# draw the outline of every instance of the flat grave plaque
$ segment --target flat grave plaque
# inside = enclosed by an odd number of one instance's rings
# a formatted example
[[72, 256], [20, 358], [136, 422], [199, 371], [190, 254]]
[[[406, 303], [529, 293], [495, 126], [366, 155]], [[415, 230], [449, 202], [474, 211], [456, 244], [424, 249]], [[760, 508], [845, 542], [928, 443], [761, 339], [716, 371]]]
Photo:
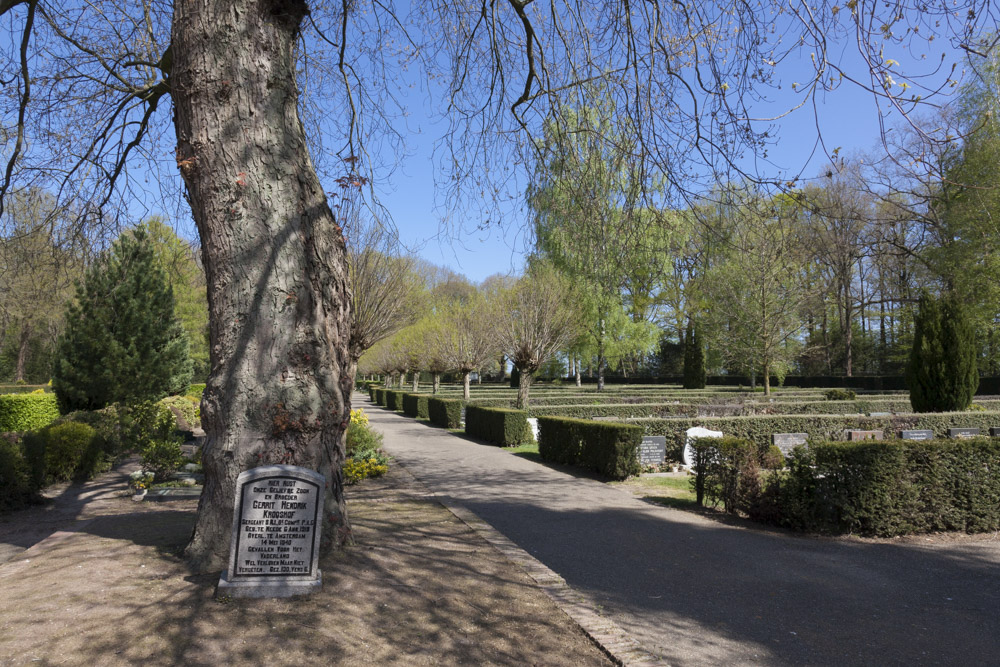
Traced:
[[322, 588], [322, 578], [318, 566], [321, 518], [326, 482], [325, 476], [309, 469], [286, 465], [274, 465], [254, 468], [241, 473], [237, 480], [229, 566], [219, 580], [218, 594], [234, 597], [286, 597], [314, 592]]
[[931, 430], [902, 430], [900, 433], [900, 438], [904, 440], [930, 440], [934, 438], [934, 432]]
[[640, 465], [659, 465], [665, 462], [666, 444], [666, 436], [643, 436], [639, 449], [639, 459]]
[[889, 412], [873, 412], [868, 415], [871, 417], [891, 417], [893, 413]]
[[980, 428], [948, 428], [947, 433], [949, 438], [960, 439], [972, 438], [980, 435]]
[[783, 455], [789, 455], [796, 446], [804, 445], [807, 443], [808, 433], [779, 433], [772, 435], [772, 441], [773, 445], [779, 448]]
[[989, 431], [991, 437], [1000, 437], [1000, 427], [991, 427]]
[[851, 441], [876, 440], [882, 440], [884, 435], [883, 430], [849, 430], [845, 432], [848, 440]]

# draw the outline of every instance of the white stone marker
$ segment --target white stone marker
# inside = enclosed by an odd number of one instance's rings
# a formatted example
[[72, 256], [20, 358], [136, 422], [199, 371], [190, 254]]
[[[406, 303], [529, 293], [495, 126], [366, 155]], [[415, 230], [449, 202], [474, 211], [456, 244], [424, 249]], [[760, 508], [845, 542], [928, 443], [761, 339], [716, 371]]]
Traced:
[[531, 429], [534, 440], [537, 444], [538, 441], [539, 433], [538, 418], [527, 418], [527, 422]]
[[305, 468], [286, 465], [261, 466], [242, 472], [237, 479], [229, 568], [223, 572], [218, 585], [218, 595], [265, 598], [308, 594], [322, 589], [322, 577], [318, 566], [321, 520], [326, 483], [325, 476]]
[[686, 440], [683, 452], [684, 464], [686, 468], [693, 468], [695, 464], [694, 453], [692, 446], [693, 441], [698, 438], [722, 438], [724, 434], [718, 431], [714, 431], [701, 427], [692, 427], [686, 431]]

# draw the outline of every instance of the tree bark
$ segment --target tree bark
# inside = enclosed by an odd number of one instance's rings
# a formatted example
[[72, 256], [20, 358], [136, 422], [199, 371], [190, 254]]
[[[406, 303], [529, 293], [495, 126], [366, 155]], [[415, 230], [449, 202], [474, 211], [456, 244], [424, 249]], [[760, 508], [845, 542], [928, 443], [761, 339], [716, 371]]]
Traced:
[[419, 386], [419, 372], [414, 370], [412, 378], [412, 392], [418, 392]]
[[440, 387], [441, 373], [437, 372], [432, 374], [432, 393], [436, 395], [439, 391]]
[[219, 570], [228, 559], [236, 480], [240, 471], [267, 464], [294, 464], [321, 472], [327, 481], [322, 527], [323, 549], [349, 539], [341, 469], [352, 387], [348, 349], [350, 302], [344, 241], [312, 164], [297, 109], [298, 94], [294, 53], [300, 25], [309, 8], [303, 0], [189, 0], [174, 3], [171, 87], [176, 117], [177, 159], [200, 236], [208, 287], [212, 371], [200, 406], [207, 437], [204, 452], [205, 481], [195, 531], [185, 553], [196, 570]]
[[502, 384], [506, 381], [507, 377], [506, 370], [506, 356], [502, 353], [499, 358], [500, 375], [499, 378], [500, 383]]
[[466, 401], [470, 400], [470, 371], [463, 371], [463, 397]]
[[19, 381], [23, 382], [25, 378], [26, 363], [28, 354], [31, 330], [25, 322], [21, 327], [16, 365], [16, 370], [15, 381]]
[[528, 406], [530, 385], [532, 383], [534, 371], [528, 371], [522, 370], [520, 373], [520, 380], [518, 390], [517, 404], [516, 405], [517, 409], [524, 409]]

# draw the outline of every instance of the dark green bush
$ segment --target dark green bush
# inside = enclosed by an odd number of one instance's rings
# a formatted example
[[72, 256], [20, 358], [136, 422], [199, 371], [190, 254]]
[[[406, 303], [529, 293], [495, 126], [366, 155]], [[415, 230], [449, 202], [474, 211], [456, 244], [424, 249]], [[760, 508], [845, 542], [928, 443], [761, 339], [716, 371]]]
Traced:
[[386, 408], [393, 411], [403, 411], [402, 399], [405, 392], [393, 390], [387, 390], [385, 393], [386, 398], [385, 405]]
[[428, 419], [428, 396], [424, 394], [407, 393], [403, 395], [403, 412], [408, 416], [415, 418], [419, 418]]
[[847, 532], [886, 537], [914, 533], [955, 530], [970, 532], [994, 531], [1000, 529], [1000, 442], [985, 437], [967, 440], [954, 440], [845, 443], [837, 442], [816, 443], [796, 450], [790, 458], [788, 472], [775, 478], [780, 511], [776, 522], [795, 529], [828, 532]]
[[468, 435], [500, 446], [514, 446], [531, 442], [533, 438], [530, 427], [527, 421], [527, 414], [523, 411], [500, 408], [489, 408], [470, 405], [466, 405], [465, 431]]
[[39, 429], [46, 426], [59, 417], [59, 412], [56, 398], [54, 394], [2, 394], [0, 398], [0, 432], [21, 432]]
[[60, 424], [53, 424], [37, 431], [32, 431], [25, 434], [22, 441], [26, 460], [30, 470], [32, 485], [36, 488], [42, 488], [51, 483], [78, 478], [86, 479], [106, 468], [99, 451], [94, 451], [99, 445], [94, 428], [82, 423], [69, 422]]
[[769, 451], [746, 439], [724, 437], [720, 438], [697, 438], [692, 445], [694, 452], [694, 477], [691, 481], [698, 504], [704, 504], [705, 499], [714, 506], [722, 504], [726, 512], [734, 514], [750, 514], [759, 500], [762, 490], [761, 463]]
[[376, 384], [371, 384], [368, 388], [369, 395], [371, 402], [377, 402], [376, 397], [376, 393], [381, 387]]
[[642, 438], [642, 429], [633, 425], [553, 417], [539, 417], [539, 453], [543, 459], [559, 463], [578, 465], [595, 471], [612, 479], [625, 479], [640, 472], [638, 453]]
[[978, 346], [975, 329], [963, 303], [954, 291], [937, 298], [925, 292], [920, 297], [914, 320], [914, 337], [906, 374], [913, 411], [922, 413], [966, 410], [971, 403], [979, 384], [976, 359]]
[[375, 390], [375, 402], [379, 405], [385, 407], [386, 405], [386, 395], [388, 390], [380, 387]]
[[464, 403], [462, 400], [454, 399], [445, 399], [430, 397], [428, 399], [428, 416], [431, 423], [445, 428], [456, 429], [461, 427], [461, 416]]
[[154, 439], [148, 442], [142, 450], [141, 455], [142, 465], [144, 470], [153, 472], [157, 482], [166, 481], [171, 474], [179, 468], [183, 460], [180, 438], [171, 436], [161, 439]]
[[856, 391], [845, 389], [831, 389], [823, 393], [827, 401], [837, 401], [856, 400]]
[[29, 468], [19, 444], [5, 438], [0, 438], [0, 513], [23, 508], [32, 502], [35, 497], [37, 488], [32, 482]]

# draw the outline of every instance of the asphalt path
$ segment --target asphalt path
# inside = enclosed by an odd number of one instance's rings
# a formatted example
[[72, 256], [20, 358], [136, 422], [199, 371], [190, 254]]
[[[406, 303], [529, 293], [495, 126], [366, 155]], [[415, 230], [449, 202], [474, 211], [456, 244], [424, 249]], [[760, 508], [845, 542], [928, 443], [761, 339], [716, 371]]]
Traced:
[[541, 464], [372, 405], [358, 394], [354, 403], [365, 407], [373, 426], [384, 434], [384, 448], [430, 489], [468, 508], [557, 573], [651, 651], [674, 664], [935, 664], [1000, 665], [1000, 538], [995, 534], [952, 540], [938, 537], [872, 541], [809, 537], [777, 531], [728, 525], [696, 514], [651, 504], [569, 468]]

